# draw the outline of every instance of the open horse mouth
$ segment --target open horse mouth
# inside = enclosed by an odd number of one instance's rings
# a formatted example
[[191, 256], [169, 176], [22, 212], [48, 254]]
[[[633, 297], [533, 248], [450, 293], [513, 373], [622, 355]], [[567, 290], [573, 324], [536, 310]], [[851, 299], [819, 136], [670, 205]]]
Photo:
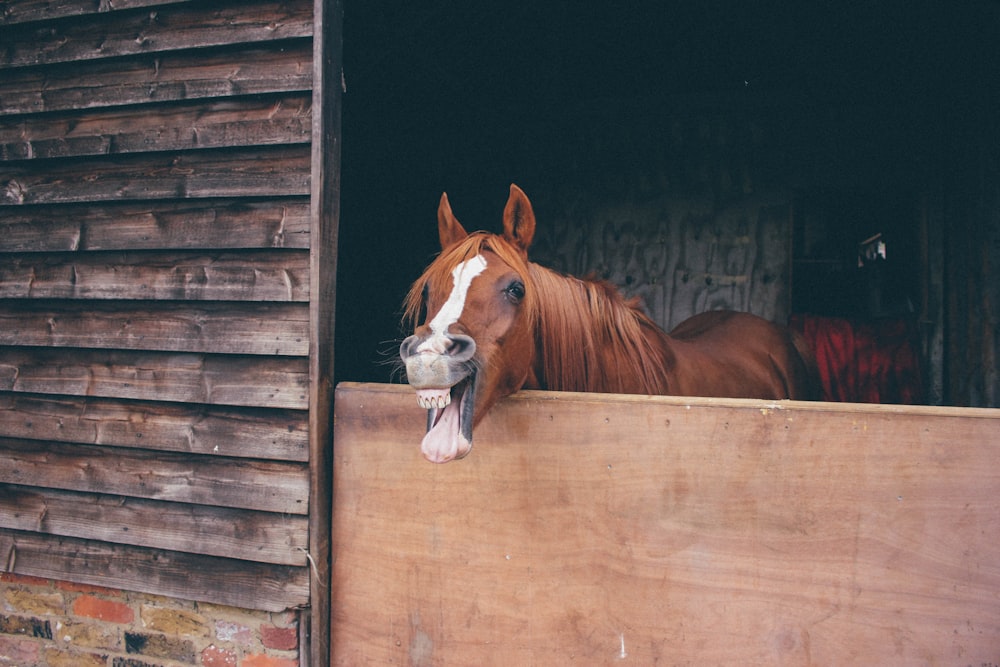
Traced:
[[435, 463], [442, 463], [461, 458], [468, 454], [472, 446], [472, 432], [477, 374], [473, 372], [468, 376], [450, 388], [417, 389], [417, 404], [428, 410], [427, 431], [421, 443], [421, 450], [426, 459]]

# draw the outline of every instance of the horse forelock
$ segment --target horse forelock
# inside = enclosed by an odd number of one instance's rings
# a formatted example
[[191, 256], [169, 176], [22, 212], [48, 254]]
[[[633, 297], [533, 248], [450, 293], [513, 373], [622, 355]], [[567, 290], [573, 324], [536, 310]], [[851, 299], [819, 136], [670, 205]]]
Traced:
[[486, 251], [490, 251], [517, 273], [525, 284], [525, 295], [522, 307], [532, 321], [537, 311], [537, 294], [531, 283], [531, 276], [528, 270], [528, 263], [520, 250], [500, 236], [486, 232], [473, 232], [462, 241], [443, 250], [412, 285], [403, 303], [403, 321], [410, 329], [417, 324], [424, 304], [425, 289], [429, 286], [442, 285], [449, 289], [452, 282], [452, 272], [457, 265]]

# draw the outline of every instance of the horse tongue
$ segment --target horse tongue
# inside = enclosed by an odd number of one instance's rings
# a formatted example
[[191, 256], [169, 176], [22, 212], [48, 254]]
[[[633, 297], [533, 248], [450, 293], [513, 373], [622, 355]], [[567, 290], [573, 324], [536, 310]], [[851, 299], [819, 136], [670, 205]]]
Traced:
[[461, 401], [453, 401], [439, 412], [441, 413], [423, 438], [421, 445], [421, 450], [426, 459], [435, 463], [444, 463], [463, 456], [470, 450], [471, 444], [462, 433], [461, 424]]

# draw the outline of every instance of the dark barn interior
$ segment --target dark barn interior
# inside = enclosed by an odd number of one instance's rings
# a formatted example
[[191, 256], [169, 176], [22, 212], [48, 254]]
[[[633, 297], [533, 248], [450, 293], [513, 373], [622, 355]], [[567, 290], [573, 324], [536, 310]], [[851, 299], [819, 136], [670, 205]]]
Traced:
[[338, 380], [399, 381], [394, 362], [400, 330], [400, 304], [408, 286], [437, 250], [435, 210], [442, 190], [467, 228], [497, 230], [509, 183], [518, 183], [532, 199], [541, 226], [533, 258], [568, 273], [596, 273], [642, 299], [655, 319], [667, 329], [698, 310], [729, 306], [811, 329], [827, 355], [843, 354], [846, 335], [854, 366], [864, 339], [883, 351], [880, 386], [857, 386], [833, 399], [997, 407], [1000, 400], [996, 363], [1000, 301], [1000, 95], [1000, 2], [762, 3], [467, 3], [448, 1], [397, 4], [379, 0], [345, 3], [342, 193], [338, 270], [336, 367]]

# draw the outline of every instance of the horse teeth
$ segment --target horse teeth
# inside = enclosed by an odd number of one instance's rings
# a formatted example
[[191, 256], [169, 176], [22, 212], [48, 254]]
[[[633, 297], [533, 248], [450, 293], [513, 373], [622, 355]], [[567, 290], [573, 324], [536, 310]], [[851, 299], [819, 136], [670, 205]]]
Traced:
[[424, 396], [418, 395], [417, 398], [418, 406], [424, 409], [441, 409], [450, 404], [451, 400], [450, 392], [431, 396]]

